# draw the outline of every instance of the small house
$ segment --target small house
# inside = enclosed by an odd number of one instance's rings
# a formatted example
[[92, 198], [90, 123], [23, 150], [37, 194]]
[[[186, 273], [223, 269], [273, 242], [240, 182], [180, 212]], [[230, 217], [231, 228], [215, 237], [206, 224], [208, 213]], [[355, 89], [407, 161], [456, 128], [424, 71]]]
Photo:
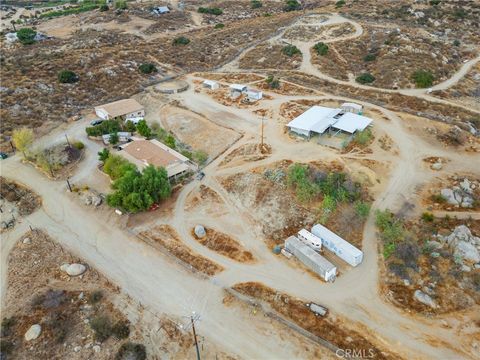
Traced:
[[117, 101], [101, 105], [95, 107], [95, 112], [97, 116], [104, 120], [109, 120], [117, 118], [121, 118], [126, 121], [131, 121], [135, 123], [145, 118], [145, 114], [144, 107], [135, 100], [133, 99], [123, 99]]
[[262, 99], [263, 95], [264, 94], [260, 91], [252, 89], [248, 89], [246, 94], [247, 94], [248, 99], [251, 101], [258, 101], [258, 100]]
[[219, 86], [218, 82], [211, 80], [205, 80], [203, 83], [203, 87], [204, 87], [211, 90], [216, 90], [220, 87]]

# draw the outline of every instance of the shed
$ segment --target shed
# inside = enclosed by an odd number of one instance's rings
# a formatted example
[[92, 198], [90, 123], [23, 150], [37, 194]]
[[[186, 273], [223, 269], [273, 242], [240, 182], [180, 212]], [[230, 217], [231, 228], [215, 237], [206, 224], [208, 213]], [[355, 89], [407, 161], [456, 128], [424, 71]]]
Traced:
[[247, 92], [247, 96], [249, 100], [253, 100], [256, 101], [262, 99], [263, 95], [264, 94], [260, 91], [252, 89], [248, 89]]
[[218, 82], [211, 80], [206, 80], [203, 82], [203, 86], [206, 88], [213, 90], [215, 90], [219, 88], [219, 86]]
[[363, 110], [363, 106], [355, 103], [344, 103], [341, 105], [341, 109], [346, 112], [349, 112], [361, 115]]
[[166, 6], [160, 6], [153, 8], [152, 12], [157, 15], [165, 14], [170, 12], [170, 9]]
[[300, 240], [304, 243], [312, 248], [317, 251], [321, 251], [322, 244], [321, 239], [316, 236], [307, 230], [305, 229], [301, 229], [298, 233], [297, 235], [299, 240]]
[[238, 92], [243, 93], [247, 91], [247, 86], [242, 84], [232, 84], [229, 86], [231, 94], [232, 93], [234, 92]]
[[317, 224], [312, 227], [311, 232], [322, 240], [322, 245], [326, 248], [331, 251], [340, 258], [352, 266], [357, 266], [362, 262], [363, 258], [363, 252], [328, 229], [320, 224]]
[[326, 259], [304, 243], [294, 236], [291, 236], [285, 240], [285, 247], [287, 251], [288, 251], [298, 258], [302, 263], [320, 276], [326, 281], [332, 282], [335, 280], [337, 271], [336, 267]]
[[137, 121], [144, 118], [145, 114], [144, 107], [140, 104], [134, 99], [124, 99], [101, 105], [95, 107], [95, 112], [97, 116], [104, 120], [108, 120], [120, 117], [124, 118], [126, 120]]

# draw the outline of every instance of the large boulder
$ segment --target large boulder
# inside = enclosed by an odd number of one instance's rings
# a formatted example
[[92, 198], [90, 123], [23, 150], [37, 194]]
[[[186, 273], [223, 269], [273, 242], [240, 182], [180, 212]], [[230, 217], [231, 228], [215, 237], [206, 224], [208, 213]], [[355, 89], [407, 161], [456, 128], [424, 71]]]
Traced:
[[448, 204], [455, 205], [459, 205], [459, 204], [452, 189], [446, 188], [441, 190], [441, 196], [446, 200]]
[[198, 238], [202, 238], [206, 236], [206, 232], [205, 228], [201, 225], [196, 225], [194, 229], [195, 236]]
[[70, 276], [78, 276], [82, 274], [86, 271], [86, 266], [81, 264], [75, 263], [70, 265], [66, 268], [66, 273]]
[[480, 254], [475, 245], [470, 242], [463, 241], [459, 241], [456, 246], [454, 251], [454, 255], [459, 257], [463, 260], [470, 262], [476, 263], [480, 262]]
[[471, 184], [469, 180], [466, 177], [460, 184], [461, 189], [464, 191], [469, 194], [472, 194], [473, 192], [471, 188]]
[[431, 297], [420, 290], [416, 290], [414, 293], [414, 299], [434, 309], [436, 309], [438, 306], [435, 302]]
[[25, 334], [24, 337], [26, 341], [30, 341], [36, 339], [40, 336], [42, 329], [40, 325], [38, 324], [34, 324], [36, 325], [32, 325]]

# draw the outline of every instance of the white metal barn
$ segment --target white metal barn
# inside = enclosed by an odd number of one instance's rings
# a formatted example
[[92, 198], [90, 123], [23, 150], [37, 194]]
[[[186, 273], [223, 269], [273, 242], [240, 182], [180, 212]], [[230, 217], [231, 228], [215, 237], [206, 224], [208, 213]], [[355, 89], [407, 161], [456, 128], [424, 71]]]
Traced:
[[369, 126], [370, 126], [373, 120], [367, 117], [343, 110], [339, 108], [330, 108], [319, 106], [314, 106], [309, 109], [288, 123], [287, 126], [292, 132], [309, 138], [313, 134], [323, 134], [329, 129], [346, 132], [347, 133], [352, 134], [358, 131], [363, 131]]
[[305, 229], [301, 229], [298, 233], [297, 235], [298, 239], [315, 250], [320, 251], [322, 246], [322, 242], [321, 239]]
[[203, 86], [206, 88], [213, 90], [215, 90], [219, 88], [219, 86], [218, 82], [211, 80], [206, 80], [203, 82]]
[[352, 266], [357, 266], [362, 262], [363, 258], [363, 252], [340, 237], [325, 227], [319, 224], [313, 226], [311, 232], [322, 240], [322, 245], [329, 250], [346, 262]]
[[317, 252], [294, 236], [291, 236], [285, 240], [285, 249], [291, 253], [295, 256], [305, 265], [313, 271], [319, 275], [326, 281], [334, 281], [336, 277], [337, 270], [335, 266], [322, 256], [317, 253]]

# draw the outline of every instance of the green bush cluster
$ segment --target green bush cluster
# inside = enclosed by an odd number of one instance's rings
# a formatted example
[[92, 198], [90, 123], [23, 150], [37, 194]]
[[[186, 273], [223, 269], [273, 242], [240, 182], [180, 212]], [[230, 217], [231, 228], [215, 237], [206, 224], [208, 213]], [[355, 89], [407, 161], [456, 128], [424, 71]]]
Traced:
[[383, 211], [377, 210], [376, 215], [375, 223], [380, 232], [380, 236], [383, 242], [384, 246], [384, 256], [387, 260], [395, 250], [398, 243], [405, 238], [406, 232], [403, 222], [395, 217], [393, 213], [388, 210]]
[[364, 146], [362, 145], [366, 145], [372, 140], [373, 136], [371, 129], [367, 128], [366, 130], [360, 131], [355, 134], [354, 141], [358, 144]]
[[427, 88], [431, 86], [432, 86], [433, 82], [435, 79], [434, 75], [429, 71], [427, 70], [418, 70], [413, 73], [412, 78], [417, 88]]
[[343, 7], [345, 5], [345, 1], [344, 0], [340, 0], [335, 3], [335, 7], [338, 8]]
[[139, 67], [139, 71], [144, 74], [148, 74], [155, 73], [158, 71], [155, 65], [151, 63], [142, 63]]
[[35, 37], [37, 33], [36, 31], [30, 28], [23, 28], [19, 30], [16, 32], [19, 42], [25, 45], [33, 44], [35, 41]]
[[92, 319], [91, 319], [89, 323], [91, 328], [94, 332], [94, 337], [96, 341], [98, 341], [102, 342], [108, 339], [112, 334], [112, 327], [110, 319], [106, 316], [97, 316]]
[[122, 126], [119, 120], [115, 119], [116, 120], [106, 120], [104, 121], [100, 124], [96, 126], [88, 127], [86, 128], [86, 132], [88, 136], [92, 136], [94, 137], [103, 135], [108, 134], [116, 133], [120, 131], [122, 131]]
[[268, 75], [268, 76], [265, 81], [270, 89], [276, 89], [280, 88], [280, 81], [277, 79], [272, 75]]
[[150, 128], [147, 124], [145, 120], [141, 120], [137, 123], [136, 128], [136, 129], [140, 135], [146, 137], [146, 138], [150, 138], [152, 134], [152, 130]]
[[72, 146], [78, 150], [81, 150], [85, 148], [85, 146], [83, 142], [80, 141], [77, 141], [73, 142]]
[[130, 171], [138, 171], [135, 165], [129, 162], [124, 158], [120, 156], [114, 155], [109, 155], [107, 159], [105, 160], [103, 170], [107, 175], [109, 175], [112, 180], [116, 180], [123, 176], [126, 173]]
[[104, 162], [109, 158], [110, 154], [110, 152], [108, 148], [104, 148], [104, 149], [99, 152], [98, 151], [99, 161]]
[[127, 2], [124, 0], [117, 0], [115, 3], [115, 8], [119, 10], [126, 10], [128, 6], [127, 7]]
[[301, 4], [296, 0], [286, 0], [285, 3], [286, 3], [284, 7], [284, 11], [290, 12], [288, 11], [293, 11], [301, 9]]
[[263, 5], [261, 1], [259, 0], [252, 0], [251, 3], [251, 8], [254, 9], [261, 8]]
[[74, 72], [70, 70], [63, 70], [58, 73], [58, 81], [61, 83], [74, 83], [78, 81], [79, 79], [78, 75]]
[[370, 53], [368, 54], [363, 58], [365, 62], [368, 62], [376, 60], [377, 55], [374, 53]]
[[328, 45], [322, 42], [318, 42], [320, 43], [315, 44], [313, 48], [317, 53], [319, 55], [323, 56], [327, 55], [329, 47], [328, 46]]
[[109, 6], [106, 4], [102, 4], [99, 9], [101, 12], [107, 11], [109, 10]]
[[40, 14], [40, 18], [50, 18], [70, 15], [72, 14], [76, 14], [93, 10], [99, 8], [99, 3], [93, 2], [84, 2], [79, 6], [66, 8], [61, 10], [56, 10], [47, 12]]
[[173, 45], [186, 45], [190, 43], [190, 40], [187, 38], [183, 36], [182, 36], [175, 38], [173, 41]]
[[363, 84], [367, 84], [371, 83], [375, 81], [375, 77], [372, 74], [368, 73], [363, 73], [357, 77], [356, 80], [358, 83]]
[[219, 15], [223, 14], [223, 10], [217, 7], [199, 7], [198, 10], [199, 13], [209, 14], [218, 16]]
[[213, 27], [216, 29], [220, 29], [224, 28], [225, 25], [222, 23], [218, 23]]
[[297, 54], [301, 54], [301, 51], [294, 45], [289, 44], [289, 45], [284, 46], [282, 49], [282, 53], [290, 57], [291, 57]]

